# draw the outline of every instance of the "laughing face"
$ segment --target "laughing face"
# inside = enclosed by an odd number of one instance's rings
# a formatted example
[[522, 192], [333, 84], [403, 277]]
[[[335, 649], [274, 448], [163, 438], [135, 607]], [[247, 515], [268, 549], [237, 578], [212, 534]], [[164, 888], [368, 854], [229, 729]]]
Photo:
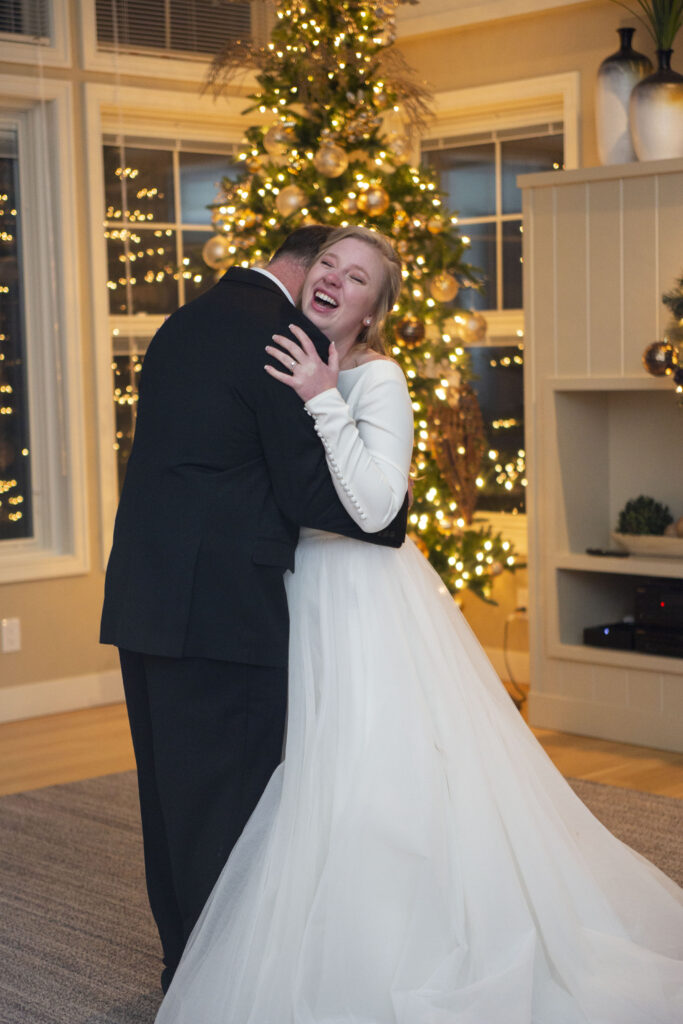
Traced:
[[304, 284], [302, 296], [302, 307], [307, 316], [338, 346], [350, 346], [355, 342], [367, 318], [371, 318], [376, 306], [385, 274], [382, 257], [376, 248], [356, 238], [350, 237], [341, 240], [322, 252], [309, 271]]

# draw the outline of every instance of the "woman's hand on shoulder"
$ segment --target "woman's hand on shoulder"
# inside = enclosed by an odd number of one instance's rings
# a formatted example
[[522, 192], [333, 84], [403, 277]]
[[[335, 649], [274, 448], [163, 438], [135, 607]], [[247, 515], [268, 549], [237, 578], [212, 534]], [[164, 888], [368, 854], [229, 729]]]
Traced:
[[335, 345], [330, 342], [328, 364], [322, 360], [309, 337], [303, 329], [294, 324], [290, 324], [289, 328], [300, 344], [282, 335], [272, 335], [276, 345], [266, 346], [266, 352], [286, 368], [287, 373], [267, 364], [264, 368], [268, 374], [294, 390], [305, 403], [324, 391], [338, 387], [339, 359]]

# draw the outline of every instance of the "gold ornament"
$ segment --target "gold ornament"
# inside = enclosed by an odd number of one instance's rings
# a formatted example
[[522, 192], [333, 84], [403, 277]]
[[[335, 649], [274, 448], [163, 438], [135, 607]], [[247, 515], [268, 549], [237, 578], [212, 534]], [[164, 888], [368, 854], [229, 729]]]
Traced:
[[389, 206], [390, 202], [390, 196], [382, 186], [378, 185], [372, 185], [358, 195], [358, 208], [370, 217], [377, 217], [385, 213]]
[[645, 368], [652, 376], [662, 376], [671, 374], [678, 363], [678, 353], [676, 349], [670, 342], [664, 341], [655, 341], [646, 348], [642, 357], [642, 361]]
[[428, 219], [427, 224], [428, 231], [433, 234], [438, 234], [443, 231], [445, 224], [444, 219], [438, 214], [434, 214]]
[[326, 177], [333, 178], [340, 177], [348, 167], [349, 159], [347, 153], [342, 147], [328, 141], [322, 145], [313, 158], [313, 162], [315, 167], [318, 172]]
[[260, 156], [250, 155], [246, 161], [246, 166], [250, 173], [254, 174], [260, 172], [263, 167], [263, 162]]
[[344, 212], [349, 215], [353, 215], [357, 213], [358, 209], [358, 205], [357, 198], [349, 195], [344, 197], [341, 202], [341, 207]]
[[230, 262], [231, 258], [228, 248], [230, 244], [230, 240], [227, 235], [218, 234], [209, 238], [203, 247], [202, 253], [202, 257], [205, 263], [212, 269], [222, 269]]
[[270, 156], [284, 156], [292, 146], [295, 140], [295, 136], [291, 125], [283, 122], [278, 122], [269, 128], [264, 137], [264, 147]]
[[463, 342], [467, 344], [472, 344], [483, 339], [486, 335], [487, 329], [487, 322], [484, 316], [478, 312], [470, 311], [464, 319], [464, 323], [456, 322], [456, 333]]
[[408, 314], [399, 321], [396, 327], [397, 333], [408, 349], [419, 346], [425, 336], [425, 327], [423, 322], [416, 316], [412, 314]]
[[500, 575], [504, 570], [504, 566], [498, 561], [493, 561], [489, 568], [489, 574], [493, 577]]
[[306, 199], [305, 193], [298, 185], [289, 185], [282, 189], [278, 194], [276, 198], [276, 206], [278, 211], [283, 217], [287, 217], [295, 213], [304, 206]]
[[446, 272], [442, 272], [433, 277], [429, 283], [429, 291], [434, 300], [445, 303], [452, 301], [457, 295], [459, 288], [457, 280], [450, 274]]

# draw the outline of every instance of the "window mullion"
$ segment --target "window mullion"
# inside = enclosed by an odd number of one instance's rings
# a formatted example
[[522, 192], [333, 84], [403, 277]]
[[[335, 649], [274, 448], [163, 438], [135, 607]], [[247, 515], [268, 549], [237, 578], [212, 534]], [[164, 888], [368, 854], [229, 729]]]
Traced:
[[501, 146], [500, 140], [496, 138], [494, 142], [495, 164], [495, 187], [496, 209], [496, 308], [500, 311], [503, 307], [503, 252], [502, 229], [502, 169]]
[[179, 306], [185, 305], [186, 298], [184, 272], [185, 268], [183, 261], [184, 257], [180, 186], [179, 149], [177, 144], [172, 153], [173, 161], [174, 199], [174, 206], [176, 245], [176, 261], [178, 269], [178, 302]]

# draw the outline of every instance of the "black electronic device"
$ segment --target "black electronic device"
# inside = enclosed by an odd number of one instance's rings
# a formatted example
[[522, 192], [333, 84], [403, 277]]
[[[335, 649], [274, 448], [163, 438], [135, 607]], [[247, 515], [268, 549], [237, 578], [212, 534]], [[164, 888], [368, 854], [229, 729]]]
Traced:
[[665, 580], [660, 582], [653, 581], [640, 584], [636, 587], [635, 603], [635, 620], [638, 626], [652, 627], [677, 631], [683, 634], [683, 582]]
[[634, 632], [634, 649], [639, 652], [662, 656], [675, 657], [683, 657], [683, 630], [665, 629], [658, 629], [654, 627], [644, 627], [636, 626]]
[[584, 628], [583, 635], [584, 644], [592, 646], [624, 650], [634, 650], [634, 624], [630, 622], [618, 622]]
[[610, 549], [596, 548], [590, 547], [592, 548], [586, 548], [586, 553], [590, 555], [604, 557], [614, 557], [625, 558], [629, 556], [629, 552], [623, 549]]

